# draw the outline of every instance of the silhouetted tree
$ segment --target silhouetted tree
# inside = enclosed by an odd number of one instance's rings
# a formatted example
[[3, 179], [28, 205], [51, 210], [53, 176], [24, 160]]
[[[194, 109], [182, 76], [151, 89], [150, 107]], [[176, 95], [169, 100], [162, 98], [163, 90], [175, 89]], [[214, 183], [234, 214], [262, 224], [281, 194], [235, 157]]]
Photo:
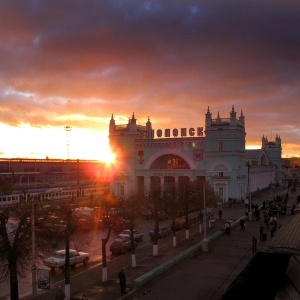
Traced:
[[[106, 247], [110, 237], [112, 230], [116, 223], [116, 216], [113, 214], [108, 214], [106, 219], [106, 223], [104, 227], [103, 225], [102, 231], [107, 230], [106, 235], [102, 240], [102, 282], [107, 282], [108, 279], [107, 274], [107, 256]], [[107, 211], [111, 210], [110, 209], [110, 208], [114, 208], [119, 206], [119, 201], [114, 195], [110, 194], [106, 195], [102, 200], [102, 208], [103, 208]]]
[[132, 263], [132, 267], [136, 267], [136, 243], [134, 239], [133, 231], [135, 227], [135, 221], [139, 216], [142, 210], [144, 197], [142, 192], [136, 191], [132, 191], [128, 197], [127, 199], [123, 200], [123, 201], [122, 207], [124, 216], [129, 221], [130, 237], [131, 243]]
[[[23, 203], [13, 206], [2, 208], [0, 212], [0, 273], [1, 279], [5, 279], [9, 278], [10, 282], [10, 289], [11, 299], [15, 300], [19, 300], [18, 283], [18, 276], [23, 277], [25, 276], [25, 271], [31, 268], [32, 244], [31, 237], [32, 231], [31, 227], [32, 205], [36, 206], [36, 203]], [[48, 239], [45, 235], [40, 223], [36, 223], [35, 245], [36, 249], [36, 257], [42, 258], [44, 253], [48, 247]]]
[[158, 235], [159, 229], [160, 215], [164, 213], [166, 213], [165, 198], [164, 199], [163, 191], [160, 185], [160, 178], [157, 176], [155, 176], [151, 178], [151, 184], [149, 188], [150, 189], [146, 191], [145, 200], [145, 204], [148, 210], [150, 210], [153, 216], [154, 220], [154, 234], [152, 239], [153, 245], [153, 256], [157, 256], [158, 254]]

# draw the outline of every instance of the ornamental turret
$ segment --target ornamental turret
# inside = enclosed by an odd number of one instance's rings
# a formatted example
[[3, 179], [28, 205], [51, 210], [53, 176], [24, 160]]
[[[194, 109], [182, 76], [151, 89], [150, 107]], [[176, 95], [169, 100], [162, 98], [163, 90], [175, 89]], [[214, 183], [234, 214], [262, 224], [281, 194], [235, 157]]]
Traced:
[[268, 143], [268, 139], [266, 136], [265, 138], [263, 134], [262, 141], [262, 148], [266, 146]]
[[146, 128], [147, 132], [149, 129], [151, 132], [152, 128], [152, 122], [151, 124], [150, 119], [148, 115], [148, 121], [146, 123]]
[[237, 124], [236, 113], [234, 109], [234, 107], [232, 104], [232, 109], [230, 113], [230, 125], [232, 125], [236, 126]]
[[276, 145], [281, 146], [281, 139], [279, 135], [276, 135], [276, 137], [275, 141]]
[[130, 132], [137, 131], [136, 121], [135, 116], [133, 111], [132, 117], [133, 118], [129, 119], [129, 123], [128, 124], [129, 130]]
[[116, 127], [115, 125], [115, 121], [113, 115], [114, 114], [112, 114], [109, 125], [109, 132], [114, 132]]
[[211, 126], [212, 122], [212, 115], [208, 106], [207, 112], [205, 116], [206, 116], [205, 122], [206, 128]]
[[245, 115], [244, 117], [243, 112], [241, 109], [241, 115], [240, 113], [239, 119], [241, 126], [245, 127]]

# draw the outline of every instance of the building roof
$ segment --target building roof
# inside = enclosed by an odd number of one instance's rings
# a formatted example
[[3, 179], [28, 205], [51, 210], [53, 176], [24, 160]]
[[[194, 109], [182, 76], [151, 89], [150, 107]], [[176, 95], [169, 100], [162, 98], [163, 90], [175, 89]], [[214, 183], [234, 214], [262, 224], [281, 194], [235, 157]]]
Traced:
[[279, 230], [278, 230], [274, 236], [266, 245], [263, 251], [269, 253], [278, 253], [294, 255], [300, 255], [300, 212], [286, 219]]
[[266, 153], [264, 149], [249, 149], [251, 150], [246, 150], [246, 151], [245, 155], [246, 159], [256, 159], [260, 158], [263, 154], [267, 154]]
[[269, 253], [257, 252], [245, 268], [237, 277], [228, 288], [220, 300], [232, 300], [274, 299], [284, 280], [287, 267], [290, 259], [290, 255], [279, 254], [275, 253]]
[[[282, 225], [275, 234], [273, 238], [268, 241], [263, 251], [257, 253], [245, 268], [231, 284], [221, 299], [224, 300], [240, 300], [257, 299], [259, 291], [259, 299], [274, 299], [286, 278], [286, 271], [289, 265], [291, 256], [295, 256], [300, 255], [300, 228], [299, 224], [300, 220], [300, 213], [288, 217], [284, 220]], [[293, 269], [293, 277], [297, 276], [295, 272], [299, 273], [299, 269]]]

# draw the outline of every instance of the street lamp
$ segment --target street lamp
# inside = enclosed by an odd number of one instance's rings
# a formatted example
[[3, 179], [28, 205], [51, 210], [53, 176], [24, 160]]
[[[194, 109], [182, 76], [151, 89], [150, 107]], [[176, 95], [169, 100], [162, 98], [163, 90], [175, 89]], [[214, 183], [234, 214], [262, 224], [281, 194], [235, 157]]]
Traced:
[[206, 203], [205, 196], [205, 179], [203, 182], [203, 213], [204, 236], [202, 242], [202, 251], [204, 252], [208, 252], [209, 250], [207, 235], [206, 227], [207, 217]]
[[71, 132], [72, 128], [72, 127], [68, 125], [64, 127], [65, 132], [66, 130], [67, 136], [67, 159], [69, 159], [70, 148], [69, 133]]
[[251, 198], [250, 181], [250, 161], [248, 160], [247, 159], [246, 163], [248, 170], [248, 174], [247, 189], [248, 195], [249, 205], [248, 220], [251, 221], [252, 219], [252, 203]]
[[35, 241], [35, 211], [36, 195], [34, 199], [31, 195], [31, 225], [32, 243], [32, 299], [36, 299], [37, 294], [36, 277], [36, 260]]

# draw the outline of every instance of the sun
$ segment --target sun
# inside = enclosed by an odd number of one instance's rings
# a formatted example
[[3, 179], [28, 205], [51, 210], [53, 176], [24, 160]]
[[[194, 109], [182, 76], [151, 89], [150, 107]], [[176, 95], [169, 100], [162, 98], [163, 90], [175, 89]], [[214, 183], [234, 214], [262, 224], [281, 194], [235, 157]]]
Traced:
[[104, 152], [102, 152], [101, 157], [101, 161], [102, 161], [107, 164], [113, 164], [115, 161], [116, 156], [115, 155], [110, 149], [109, 149]]

